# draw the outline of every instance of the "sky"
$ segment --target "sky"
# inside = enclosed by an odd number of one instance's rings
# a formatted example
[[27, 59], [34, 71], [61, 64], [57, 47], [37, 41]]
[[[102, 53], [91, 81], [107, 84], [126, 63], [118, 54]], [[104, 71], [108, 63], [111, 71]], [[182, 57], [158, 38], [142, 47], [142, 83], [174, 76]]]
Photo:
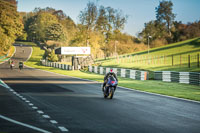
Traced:
[[[81, 12], [86, 6], [89, 1], [95, 2], [98, 1], [97, 3], [98, 5], [102, 5], [106, 7], [109, 6], [115, 9], [117, 9], [122, 10], [125, 15], [128, 15], [128, 19], [124, 29], [123, 32], [134, 36], [137, 36], [138, 33], [141, 32], [144, 27], [144, 23], [146, 23], [152, 20], [156, 20], [156, 15], [155, 8], [158, 7], [160, 1], [163, 1], [161, 0], [18, 0], [18, 11], [29, 12], [33, 11], [36, 7], [44, 8], [47, 7], [51, 7], [57, 10], [63, 10], [63, 12], [67, 15], [71, 17], [76, 24], [79, 23], [78, 15], [80, 14], [80, 10]], [[176, 16], [175, 20], [177, 21], [181, 21], [184, 23], [192, 22], [200, 20], [200, 0], [171, 0], [173, 4], [173, 13], [177, 15]]]

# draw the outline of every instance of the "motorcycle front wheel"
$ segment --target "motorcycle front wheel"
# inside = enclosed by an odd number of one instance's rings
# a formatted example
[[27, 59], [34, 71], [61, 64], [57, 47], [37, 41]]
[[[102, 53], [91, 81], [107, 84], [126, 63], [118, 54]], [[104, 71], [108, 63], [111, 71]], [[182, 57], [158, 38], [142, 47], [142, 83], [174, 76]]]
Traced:
[[114, 88], [112, 87], [111, 86], [109, 95], [110, 99], [112, 99], [114, 94]]

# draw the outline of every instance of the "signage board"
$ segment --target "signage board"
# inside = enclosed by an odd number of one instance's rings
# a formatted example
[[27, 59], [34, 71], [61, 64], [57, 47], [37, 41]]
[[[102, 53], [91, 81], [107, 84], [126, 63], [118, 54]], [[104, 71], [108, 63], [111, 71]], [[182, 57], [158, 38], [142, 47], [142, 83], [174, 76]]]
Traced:
[[75, 53], [75, 55], [79, 54], [77, 55], [82, 54], [90, 54], [90, 47], [62, 47], [57, 50], [55, 51], [59, 51], [56, 53], [60, 53], [62, 55], [74, 55]]

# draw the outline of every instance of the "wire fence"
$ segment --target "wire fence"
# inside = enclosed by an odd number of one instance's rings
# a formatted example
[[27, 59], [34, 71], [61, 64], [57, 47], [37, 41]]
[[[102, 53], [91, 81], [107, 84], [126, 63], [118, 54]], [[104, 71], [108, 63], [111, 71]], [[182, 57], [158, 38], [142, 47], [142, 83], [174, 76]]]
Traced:
[[186, 67], [186, 66], [190, 68], [191, 66], [195, 66], [199, 68], [200, 66], [199, 61], [200, 63], [200, 54], [198, 53], [196, 54], [188, 54], [180, 55], [182, 54], [176, 55], [148, 55], [139, 55], [129, 56], [131, 55], [123, 56], [116, 56], [114, 60], [115, 60], [115, 63], [131, 63], [137, 65], [145, 65], [162, 66], [177, 66], [177, 65], [181, 66]]

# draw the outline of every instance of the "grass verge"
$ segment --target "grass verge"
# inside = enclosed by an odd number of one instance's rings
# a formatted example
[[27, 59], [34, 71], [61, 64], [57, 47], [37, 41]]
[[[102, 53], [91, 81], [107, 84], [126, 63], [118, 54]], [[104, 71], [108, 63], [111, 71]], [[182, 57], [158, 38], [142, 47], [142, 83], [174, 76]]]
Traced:
[[[149, 55], [147, 50], [125, 55], [121, 55], [117, 58], [112, 57], [105, 60], [106, 59], [97, 60], [96, 63], [106, 67], [127, 68], [139, 70], [158, 71], [174, 71], [195, 72], [200, 72], [200, 67], [198, 67], [198, 60], [200, 60], [199, 56], [200, 54], [200, 38], [195, 38], [188, 40], [184, 41], [175, 43], [160, 47], [156, 48], [151, 48], [149, 51]], [[190, 67], [188, 67], [188, 62], [190, 62]]]
[[[138, 90], [149, 92], [166, 95], [171, 96], [188, 99], [199, 101], [200, 101], [200, 87], [198, 86], [185, 84], [175, 83], [171, 83], [159, 81], [151, 80], [144, 81], [134, 80], [126, 78], [120, 78], [119, 76], [119, 86], [121, 86]], [[40, 63], [40, 58], [41, 60], [43, 54], [45, 52], [35, 45], [31, 45], [33, 46], [33, 52], [31, 58], [25, 64], [31, 67], [48, 71], [65, 75], [81, 78], [96, 81], [103, 82], [103, 79], [104, 75], [101, 75], [88, 72], [80, 71], [71, 71], [63, 70], [56, 68], [41, 66]]]

